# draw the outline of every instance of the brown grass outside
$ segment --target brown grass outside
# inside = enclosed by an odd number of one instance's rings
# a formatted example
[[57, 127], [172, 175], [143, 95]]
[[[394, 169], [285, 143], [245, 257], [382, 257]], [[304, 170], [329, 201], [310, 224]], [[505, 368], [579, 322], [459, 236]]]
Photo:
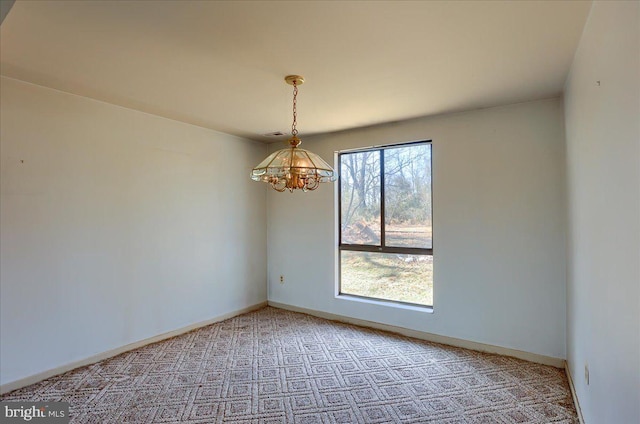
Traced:
[[348, 251], [341, 251], [341, 293], [388, 300], [433, 306], [433, 265], [432, 256], [414, 255], [400, 255], [394, 254]]

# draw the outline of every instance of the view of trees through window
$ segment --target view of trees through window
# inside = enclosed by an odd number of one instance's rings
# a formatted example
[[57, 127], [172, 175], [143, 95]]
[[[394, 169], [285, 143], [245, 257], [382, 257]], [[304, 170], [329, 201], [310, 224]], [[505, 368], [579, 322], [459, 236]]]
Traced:
[[427, 142], [416, 143], [344, 153], [340, 154], [340, 252], [341, 270], [340, 293], [425, 305], [433, 305], [432, 255], [431, 143]]

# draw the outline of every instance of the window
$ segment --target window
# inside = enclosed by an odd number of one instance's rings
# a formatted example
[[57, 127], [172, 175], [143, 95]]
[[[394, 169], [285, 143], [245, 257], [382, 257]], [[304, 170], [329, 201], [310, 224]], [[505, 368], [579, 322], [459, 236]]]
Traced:
[[340, 173], [339, 196], [339, 220], [340, 224], [339, 241], [340, 279], [339, 293], [349, 295], [429, 306], [433, 306], [433, 276], [431, 142], [414, 143], [367, 149], [340, 153], [338, 157]]

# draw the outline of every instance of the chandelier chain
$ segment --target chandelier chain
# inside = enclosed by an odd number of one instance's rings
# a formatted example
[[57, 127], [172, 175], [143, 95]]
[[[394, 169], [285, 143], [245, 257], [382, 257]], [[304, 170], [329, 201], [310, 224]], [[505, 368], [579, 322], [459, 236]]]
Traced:
[[294, 90], [293, 88], [293, 117], [292, 130], [291, 132], [293, 136], [297, 136], [298, 132], [297, 128], [297, 100], [298, 88], [295, 80], [293, 83]]

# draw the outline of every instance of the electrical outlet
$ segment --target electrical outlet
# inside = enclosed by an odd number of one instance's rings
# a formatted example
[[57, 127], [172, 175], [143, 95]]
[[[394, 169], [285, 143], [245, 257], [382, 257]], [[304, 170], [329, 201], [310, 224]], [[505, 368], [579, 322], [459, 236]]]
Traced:
[[284, 276], [282, 275], [280, 275], [280, 284], [284, 284]]
[[589, 384], [589, 368], [587, 363], [585, 363], [584, 370], [584, 374], [585, 382], [588, 386]]

